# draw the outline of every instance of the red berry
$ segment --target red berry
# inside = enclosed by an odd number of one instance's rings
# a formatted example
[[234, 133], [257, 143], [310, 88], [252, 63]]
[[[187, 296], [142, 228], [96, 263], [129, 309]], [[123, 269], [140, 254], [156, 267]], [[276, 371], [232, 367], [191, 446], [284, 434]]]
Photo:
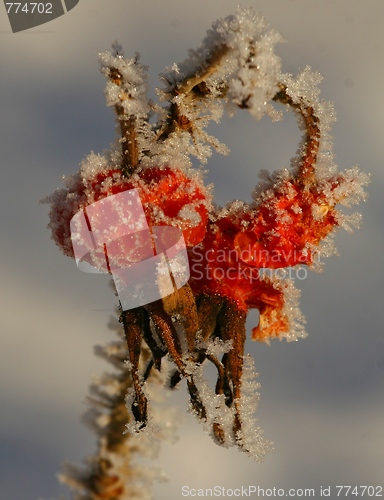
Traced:
[[260, 312], [259, 326], [253, 330], [253, 339], [266, 340], [290, 329], [289, 320], [284, 311], [285, 301], [284, 291], [278, 280], [259, 278], [259, 270], [265, 268], [275, 269], [313, 263], [315, 248], [337, 224], [336, 211], [327, 203], [324, 193], [314, 191], [304, 190], [288, 179], [262, 195], [257, 205], [251, 207], [244, 204], [234, 205], [217, 216], [217, 220], [210, 224], [202, 244], [190, 251], [191, 285], [196, 295], [201, 293], [220, 296], [236, 303], [238, 309], [245, 311], [251, 308], [257, 308]]
[[[121, 171], [117, 169], [112, 169], [99, 172], [92, 177], [82, 179], [81, 174], [76, 174], [69, 179], [66, 189], [57, 190], [49, 199], [51, 206], [49, 227], [52, 231], [52, 236], [57, 245], [61, 248], [64, 254], [74, 257], [70, 232], [70, 221], [77, 212], [94, 203], [108, 196], [118, 194], [136, 188], [139, 193], [147, 221], [149, 226], [172, 226], [181, 229], [187, 246], [197, 245], [204, 238], [208, 219], [209, 198], [202, 182], [198, 177], [190, 177], [181, 170], [168, 167], [153, 167], [141, 171], [128, 178], [123, 177]], [[116, 235], [117, 239], [119, 235], [117, 226]]]

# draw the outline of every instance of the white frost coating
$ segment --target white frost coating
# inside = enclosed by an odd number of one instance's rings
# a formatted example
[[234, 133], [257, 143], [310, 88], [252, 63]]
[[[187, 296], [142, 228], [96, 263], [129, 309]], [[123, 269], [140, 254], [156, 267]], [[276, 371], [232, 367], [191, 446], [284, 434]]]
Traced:
[[254, 415], [258, 405], [260, 384], [256, 380], [258, 375], [255, 371], [253, 358], [249, 355], [244, 355], [243, 373], [241, 381], [242, 393], [239, 403], [240, 413], [240, 419], [242, 424], [241, 429], [237, 434], [237, 438], [240, 442], [242, 447], [249, 455], [253, 459], [258, 462], [262, 462], [266, 453], [273, 450], [273, 444], [262, 437], [262, 430], [257, 425]]
[[126, 426], [127, 432], [131, 434], [129, 440], [133, 443], [137, 442], [142, 450], [141, 454], [146, 457], [153, 459], [157, 457], [160, 450], [161, 442], [165, 441], [170, 443], [174, 443], [178, 440], [177, 433], [178, 424], [183, 420], [177, 408], [170, 406], [168, 399], [171, 397], [171, 393], [166, 390], [166, 382], [168, 378], [169, 368], [169, 363], [163, 358], [161, 372], [155, 372], [158, 379], [155, 384], [144, 383], [142, 386], [143, 392], [150, 403], [148, 414], [148, 421], [146, 426], [142, 427], [136, 422], [134, 417], [131, 412], [132, 404], [134, 400], [134, 393], [133, 388], [129, 388], [126, 398], [126, 406], [130, 415], [130, 421]]
[[149, 168], [155, 166], [164, 166], [171, 163], [175, 165], [177, 164], [180, 169], [186, 170], [190, 170], [192, 166], [192, 163], [189, 156], [191, 153], [190, 137], [185, 134], [173, 134], [165, 141], [161, 143], [154, 142], [150, 146], [151, 156], [147, 157], [143, 157], [142, 164], [144, 167]]
[[195, 211], [195, 206], [192, 204], [187, 204], [178, 212], [177, 216], [188, 223], [189, 227], [194, 227], [200, 223], [201, 219], [201, 217], [199, 213]]
[[342, 171], [339, 175], [340, 179], [337, 179], [337, 183], [333, 189], [332, 192], [326, 191], [329, 197], [330, 203], [339, 203], [345, 206], [349, 207], [360, 202], [361, 200], [365, 201], [367, 197], [367, 194], [364, 188], [370, 183], [370, 175], [360, 171], [357, 166], [348, 169]]
[[42, 203], [50, 204], [51, 208], [49, 215], [49, 222], [47, 227], [51, 230], [52, 235], [59, 235], [61, 239], [60, 243], [55, 240], [55, 243], [60, 247], [64, 254], [73, 257], [73, 253], [70, 229], [69, 225], [63, 224], [63, 221], [70, 220], [72, 217], [86, 201], [86, 197], [84, 190], [83, 182], [80, 173], [75, 174], [63, 177], [64, 188], [59, 188], [53, 193], [42, 200]]
[[361, 214], [357, 212], [354, 213], [349, 215], [343, 214], [339, 215], [338, 221], [339, 225], [347, 231], [351, 233], [355, 229], [360, 227], [360, 225], [362, 218]]
[[[281, 74], [281, 81], [286, 85], [288, 94], [296, 104], [304, 100], [313, 103], [318, 103], [320, 92], [319, 85], [323, 78], [321, 74], [317, 72], [313, 72], [309, 66], [306, 66], [304, 70], [295, 77], [289, 74]], [[334, 122], [334, 116], [331, 117]]]
[[197, 416], [204, 429], [217, 444], [216, 438], [213, 432], [213, 425], [219, 423], [225, 435], [225, 442], [219, 444], [226, 448], [236, 445], [233, 433], [233, 425], [235, 413], [234, 407], [229, 408], [225, 403], [225, 398], [224, 394], [218, 395], [212, 390], [204, 376], [204, 369], [203, 365], [190, 362], [186, 362], [186, 371], [193, 377], [200, 399], [204, 406], [206, 413], [206, 419], [201, 419], [190, 402], [189, 404], [189, 411], [193, 414]]
[[96, 154], [92, 152], [86, 156], [84, 160], [80, 164], [80, 170], [82, 177], [85, 187], [88, 183], [88, 182], [95, 178], [97, 174], [105, 173], [111, 168], [108, 159], [106, 155]]
[[[102, 72], [107, 78], [107, 83], [105, 93], [108, 106], [121, 105], [128, 116], [136, 116], [139, 118], [145, 118], [149, 113], [149, 107], [147, 97], [147, 67], [142, 65], [138, 61], [138, 57], [130, 59], [126, 59], [120, 54], [116, 55], [108, 51], [99, 54], [99, 60]], [[115, 71], [116, 77], [112, 72]]]
[[196, 349], [203, 349], [206, 353], [215, 357], [218, 359], [224, 354], [229, 352], [232, 348], [232, 340], [224, 341], [217, 337], [213, 338], [200, 342], [196, 345]]
[[[270, 29], [262, 16], [251, 9], [238, 9], [237, 14], [218, 21], [214, 24], [197, 50], [189, 50], [189, 57], [182, 63], [172, 65], [161, 77], [166, 88], [156, 90], [161, 100], [173, 102], [178, 105], [180, 115], [184, 115], [194, 125], [184, 133], [172, 133], [163, 146], [167, 148], [167, 142], [172, 141], [173, 150], [195, 155], [200, 161], [205, 162], [212, 152], [212, 147], [222, 154], [228, 154], [228, 149], [215, 138], [207, 134], [204, 128], [210, 120], [218, 122], [222, 116], [224, 104], [231, 115], [240, 107], [248, 110], [258, 120], [265, 114], [269, 114], [273, 119], [278, 119], [282, 116], [271, 106], [270, 101], [277, 92], [281, 65], [280, 59], [274, 52], [275, 44], [282, 41], [281, 35]], [[200, 75], [204, 82], [205, 88], [202, 99], [190, 92], [173, 92], [179, 83], [192, 81], [198, 84]], [[213, 70], [207, 75], [206, 70], [209, 63]]]
[[282, 312], [287, 316], [289, 323], [289, 331], [280, 333], [280, 339], [284, 338], [289, 342], [295, 341], [301, 338], [307, 337], [307, 333], [304, 326], [306, 321], [299, 307], [299, 300], [301, 293], [294, 285], [292, 280], [287, 279], [285, 280], [281, 280], [279, 284], [279, 288], [281, 287], [284, 292], [285, 303]]
[[[212, 390], [204, 377], [204, 366], [191, 363], [187, 364], [188, 372], [192, 375], [202, 402], [206, 411], [206, 419], [200, 420], [206, 432], [217, 442], [213, 429], [213, 424], [219, 424], [225, 438], [224, 443], [217, 443], [224, 447], [238, 446], [257, 462], [263, 461], [265, 454], [272, 450], [272, 444], [263, 438], [261, 429], [257, 426], [254, 416], [259, 398], [258, 390], [260, 386], [255, 380], [257, 376], [254, 370], [253, 360], [248, 355], [244, 357], [243, 375], [241, 382], [242, 397], [229, 408], [225, 403], [225, 395], [218, 395]], [[209, 351], [214, 355], [219, 355], [228, 351], [229, 343], [211, 342]], [[239, 417], [241, 422], [242, 430], [234, 434], [233, 428], [236, 414], [236, 406], [239, 410]], [[190, 411], [195, 415], [195, 411], [190, 403]]]
[[[279, 277], [279, 269], [262, 269], [259, 273], [259, 279], [261, 280], [270, 281], [275, 289], [281, 291], [284, 295], [284, 305], [281, 311], [278, 311], [278, 315], [285, 316], [288, 320], [289, 330], [277, 332], [280, 340], [286, 339], [289, 342], [296, 341], [300, 338], [307, 338], [307, 333], [304, 326], [306, 321], [299, 307], [299, 300], [301, 293], [295, 286], [293, 281], [291, 279]], [[264, 340], [268, 345], [270, 341], [268, 338]]]
[[[148, 146], [153, 142], [154, 134], [149, 119], [151, 111], [149, 101], [147, 95], [148, 90], [147, 77], [147, 67], [139, 64], [139, 55], [137, 54], [135, 58], [129, 59], [124, 58], [120, 45], [114, 45], [114, 52], [104, 52], [99, 55], [99, 59], [101, 71], [106, 77], [107, 81], [105, 89], [106, 102], [108, 106], [115, 106], [119, 123], [123, 121], [127, 123], [133, 121], [135, 129], [135, 135], [138, 147], [139, 159], [143, 158], [143, 151], [148, 150]], [[128, 139], [124, 137], [119, 142], [124, 142]]]
[[213, 29], [222, 36], [222, 43], [232, 49], [230, 57], [234, 60], [236, 67], [229, 79], [228, 100], [228, 110], [235, 111], [234, 105], [246, 108], [258, 120], [268, 113], [273, 119], [278, 119], [282, 116], [268, 103], [278, 90], [278, 83], [280, 74], [281, 60], [274, 52], [274, 46], [283, 40], [280, 34], [270, 28], [263, 17], [250, 9], [238, 9], [237, 15], [228, 17], [214, 24]]
[[[324, 194], [331, 205], [341, 204], [345, 206], [350, 206], [366, 199], [366, 193], [364, 189], [370, 181], [369, 175], [359, 171], [358, 167], [351, 168], [338, 173], [334, 160], [332, 150], [332, 139], [330, 134], [331, 128], [336, 119], [335, 111], [332, 103], [320, 100], [320, 90], [318, 86], [322, 79], [320, 74], [311, 71], [310, 67], [306, 67], [299, 75], [295, 77], [287, 74], [282, 75], [281, 79], [287, 88], [287, 93], [295, 103], [304, 103], [308, 106], [312, 107], [317, 118], [321, 137], [315, 170], [317, 178], [319, 182], [319, 191]], [[295, 158], [296, 164], [299, 158]]]

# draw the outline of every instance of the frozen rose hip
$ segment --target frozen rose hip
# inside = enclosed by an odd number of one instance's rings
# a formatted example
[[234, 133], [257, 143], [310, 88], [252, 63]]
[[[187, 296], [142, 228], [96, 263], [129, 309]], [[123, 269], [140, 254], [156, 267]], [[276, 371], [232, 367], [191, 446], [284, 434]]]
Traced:
[[66, 188], [58, 189], [49, 199], [51, 206], [49, 226], [52, 232], [52, 237], [56, 243], [66, 255], [74, 257], [70, 231], [70, 221], [77, 212], [109, 196], [125, 192], [137, 188], [146, 218], [149, 226], [171, 226], [181, 229], [187, 246], [194, 246], [202, 240], [205, 234], [208, 219], [209, 197], [203, 184], [198, 177], [189, 177], [184, 171], [168, 167], [154, 167], [142, 170], [128, 178], [124, 177], [119, 169], [104, 169], [92, 176], [82, 177], [80, 172], [66, 179]]

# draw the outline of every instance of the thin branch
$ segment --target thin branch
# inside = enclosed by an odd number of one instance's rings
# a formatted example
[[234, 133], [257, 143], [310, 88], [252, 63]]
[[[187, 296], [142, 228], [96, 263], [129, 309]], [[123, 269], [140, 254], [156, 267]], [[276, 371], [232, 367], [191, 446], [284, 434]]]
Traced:
[[[227, 45], [222, 45], [215, 51], [211, 55], [194, 74], [188, 76], [176, 83], [170, 93], [170, 99], [179, 96], [187, 97], [192, 92], [201, 97], [209, 93], [205, 85], [206, 80], [210, 77], [219, 69], [223, 59], [230, 49]], [[192, 124], [188, 118], [181, 112], [179, 103], [171, 102], [169, 109], [168, 117], [164, 127], [157, 136], [157, 141], [163, 141], [167, 139], [171, 133], [177, 129], [186, 130], [190, 130]]]
[[[122, 155], [123, 159], [121, 168], [124, 174], [128, 176], [132, 174], [137, 167], [138, 164], [139, 154], [137, 132], [137, 119], [133, 116], [127, 116], [125, 111], [123, 105], [118, 103], [114, 106], [120, 128], [121, 136], [120, 141], [122, 145]], [[112, 82], [121, 87], [123, 83], [122, 76], [117, 68], [111, 67], [109, 77]], [[130, 95], [122, 91], [119, 97], [121, 102], [130, 99]]]
[[132, 412], [134, 415], [136, 421], [144, 427], [147, 422], [147, 399], [142, 388], [142, 383], [139, 376], [139, 366], [141, 350], [143, 323], [143, 309], [139, 306], [138, 308], [121, 312], [121, 321], [124, 327], [124, 331], [126, 338], [129, 355], [129, 359], [131, 364], [131, 373], [135, 394], [135, 399], [132, 405]]
[[320, 142], [321, 133], [320, 128], [320, 120], [315, 114], [313, 107], [307, 103], [301, 98], [299, 102], [295, 102], [289, 94], [285, 85], [281, 83], [280, 86], [280, 91], [274, 96], [273, 100], [292, 107], [303, 118], [306, 132], [305, 137], [305, 145], [300, 164], [297, 180], [298, 183], [304, 186], [310, 186], [316, 183], [315, 174], [315, 168]]
[[211, 56], [208, 60], [204, 62], [203, 66], [197, 70], [195, 74], [189, 76], [177, 84], [175, 86], [171, 93], [175, 96], [189, 93], [196, 87], [203, 82], [204, 82], [211, 76], [219, 69], [223, 59], [225, 55], [229, 52], [230, 48], [227, 45], [223, 45], [217, 49], [217, 51], [213, 52]]
[[115, 105], [116, 113], [119, 121], [122, 140], [121, 138], [123, 160], [122, 163], [122, 170], [124, 174], [128, 175], [134, 172], [138, 165], [139, 161], [138, 147], [136, 127], [136, 118], [132, 117], [128, 119], [125, 118], [125, 114], [121, 105]]

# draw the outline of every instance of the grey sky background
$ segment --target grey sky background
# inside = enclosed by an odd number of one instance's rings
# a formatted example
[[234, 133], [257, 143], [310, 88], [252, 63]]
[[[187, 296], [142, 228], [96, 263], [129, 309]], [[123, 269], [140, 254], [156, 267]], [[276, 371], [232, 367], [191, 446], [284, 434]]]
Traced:
[[[106, 50], [117, 37], [129, 56], [139, 50], [143, 64], [149, 65], [152, 96], [162, 69], [185, 58], [189, 49], [197, 46], [213, 21], [236, 11], [237, 0], [183, 1], [82, 0], [69, 14], [24, 33], [12, 34], [4, 9], [0, 5], [0, 149], [1, 153], [0, 214], [1, 235], [0, 398], [0, 500], [56, 499], [67, 492], [54, 478], [64, 459], [78, 463], [95, 448], [94, 436], [79, 423], [90, 379], [109, 367], [93, 356], [93, 345], [106, 343], [112, 336], [106, 326], [116, 304], [106, 276], [80, 273], [71, 259], [64, 257], [52, 242], [47, 228], [47, 207], [37, 201], [61, 185], [61, 175], [75, 172], [81, 159], [92, 150], [100, 153], [115, 137], [114, 115], [104, 104], [104, 80], [98, 69], [97, 53]], [[322, 274], [310, 273], [307, 279], [296, 283], [302, 289], [301, 308], [306, 317], [309, 337], [296, 343], [274, 342], [269, 346], [248, 342], [247, 351], [253, 355], [262, 388], [257, 416], [267, 438], [275, 442], [275, 450], [259, 465], [243, 454], [215, 446], [191, 416], [187, 416], [184, 386], [171, 400], [184, 416], [178, 443], [164, 446], [159, 460], [170, 480], [155, 486], [155, 499], [182, 498], [182, 485], [198, 488], [258, 485], [265, 488], [318, 488], [330, 485], [336, 498], [336, 485], [383, 485], [384, 453], [383, 219], [384, 170], [383, 166], [384, 6], [382, 0], [303, 0], [243, 1], [242, 6], [253, 5], [288, 42], [277, 47], [285, 70], [295, 74], [308, 64], [323, 75], [322, 98], [334, 101], [338, 119], [334, 127], [334, 149], [340, 170], [358, 164], [372, 175], [368, 202], [357, 209], [364, 215], [361, 229], [351, 234], [340, 232], [335, 239], [341, 256], [327, 259]], [[215, 183], [216, 200], [222, 204], [233, 198], [249, 199], [260, 168], [273, 169], [288, 166], [301, 136], [291, 115], [274, 124], [267, 118], [257, 123], [243, 112], [211, 129], [233, 152], [228, 158], [214, 155], [208, 165], [207, 180]], [[256, 324], [256, 313], [249, 318], [249, 329]]]

